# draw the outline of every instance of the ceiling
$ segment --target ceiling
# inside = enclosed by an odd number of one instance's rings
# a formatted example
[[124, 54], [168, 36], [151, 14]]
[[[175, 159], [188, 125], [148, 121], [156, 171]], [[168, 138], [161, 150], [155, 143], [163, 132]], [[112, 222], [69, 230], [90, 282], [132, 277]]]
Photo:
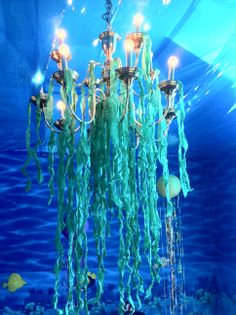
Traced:
[[[185, 85], [185, 101], [187, 113], [186, 120], [186, 132], [189, 143], [189, 153], [205, 155], [236, 154], [236, 21], [235, 17], [236, 7], [236, 0], [172, 0], [169, 5], [164, 6], [161, 0], [113, 0], [113, 6], [115, 14], [113, 20], [113, 29], [124, 38], [126, 34], [133, 31], [132, 18], [136, 12], [140, 12], [144, 15], [153, 43], [154, 66], [161, 70], [161, 78], [165, 78], [167, 71], [167, 60], [170, 55], [176, 54], [180, 60], [176, 75]], [[80, 79], [84, 77], [89, 60], [105, 61], [100, 46], [94, 46], [93, 42], [105, 28], [105, 24], [101, 17], [104, 12], [104, 1], [82, 0], [73, 0], [73, 4], [69, 5], [63, 0], [40, 1], [36, 0], [17, 0], [7, 1], [1, 0], [0, 5], [0, 67], [1, 71], [0, 82], [1, 134], [0, 151], [13, 151], [25, 149], [25, 132], [27, 121], [27, 105], [29, 97], [39, 90], [40, 86], [33, 83], [32, 79], [37, 71], [41, 72], [45, 78], [43, 85], [45, 90], [51, 74], [56, 68], [49, 56], [54, 40], [55, 30], [60, 27], [66, 28], [68, 35], [68, 42], [73, 56], [70, 66], [80, 73]], [[174, 125], [170, 131], [169, 141], [171, 146], [176, 143], [176, 129]], [[124, 59], [123, 43], [119, 42], [116, 53]]]

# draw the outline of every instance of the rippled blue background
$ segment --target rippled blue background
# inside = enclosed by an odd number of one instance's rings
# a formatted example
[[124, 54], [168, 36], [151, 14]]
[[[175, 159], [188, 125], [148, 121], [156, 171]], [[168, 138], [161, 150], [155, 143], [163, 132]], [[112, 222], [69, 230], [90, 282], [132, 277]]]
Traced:
[[[236, 185], [235, 180], [236, 175], [234, 158], [230, 155], [223, 157], [203, 157], [199, 153], [199, 157], [188, 157], [188, 166], [193, 190], [187, 199], [181, 198], [180, 202], [181, 208], [182, 227], [184, 254], [183, 262], [185, 273], [185, 286], [186, 294], [190, 296], [194, 295], [197, 289], [203, 288], [217, 293], [222, 297], [224, 293], [232, 298], [236, 288], [235, 263], [236, 263], [235, 246], [236, 235], [235, 192]], [[1, 254], [0, 259], [0, 279], [5, 281], [12, 272], [19, 272], [28, 284], [13, 295], [23, 301], [29, 294], [29, 288], [48, 290], [54, 283], [53, 269], [56, 256], [54, 244], [54, 240], [56, 225], [56, 207], [47, 205], [49, 194], [46, 181], [40, 186], [34, 182], [32, 189], [29, 193], [25, 193], [25, 180], [20, 170], [26, 154], [18, 152], [0, 153], [1, 228], [0, 239]], [[118, 249], [118, 222], [114, 219], [111, 238], [107, 241], [106, 276], [106, 290], [110, 285], [117, 286], [118, 280], [116, 261]], [[89, 238], [89, 268], [95, 272], [96, 264], [91, 225], [88, 232]], [[45, 175], [47, 181], [47, 159], [42, 155], [41, 159]], [[12, 297], [6, 290], [1, 289], [1, 299]], [[148, 273], [144, 267], [144, 278], [148, 281]], [[32, 175], [35, 179], [34, 169], [32, 166]], [[177, 157], [171, 156], [172, 162]], [[162, 287], [164, 282], [162, 281], [159, 286]], [[172, 163], [173, 170], [176, 165]]]

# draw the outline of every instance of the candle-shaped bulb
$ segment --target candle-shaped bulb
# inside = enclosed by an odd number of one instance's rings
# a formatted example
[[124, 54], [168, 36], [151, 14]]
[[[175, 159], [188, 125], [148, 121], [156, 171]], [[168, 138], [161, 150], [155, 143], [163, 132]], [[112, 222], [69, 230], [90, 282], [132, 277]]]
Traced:
[[141, 26], [144, 20], [144, 17], [139, 13], [137, 13], [133, 18], [133, 23], [136, 29], [136, 32], [140, 32]]
[[162, 0], [163, 5], [169, 5], [171, 1], [172, 0]]
[[61, 56], [62, 60], [62, 67], [63, 69], [67, 69], [68, 67], [68, 62], [67, 62], [70, 56], [70, 51], [68, 45], [67, 45], [63, 43], [64, 44], [61, 44], [58, 48], [58, 50]]
[[132, 51], [134, 47], [134, 42], [132, 40], [129, 39], [125, 40], [124, 45], [124, 46], [126, 53], [126, 66], [129, 67], [131, 66], [132, 60]]
[[64, 119], [65, 119], [65, 117], [64, 113], [66, 109], [66, 105], [63, 101], [59, 100], [61, 101], [58, 101], [56, 105], [57, 109], [61, 112], [61, 118]]
[[168, 60], [168, 80], [174, 80], [175, 69], [178, 63], [178, 58], [174, 56], [171, 56]]
[[58, 29], [56, 33], [57, 39], [58, 39], [60, 43], [64, 42], [65, 38], [66, 40], [67, 35], [66, 31], [63, 29]]
[[61, 44], [58, 48], [58, 50], [61, 56], [67, 58], [70, 56], [70, 51], [68, 45], [64, 44]]

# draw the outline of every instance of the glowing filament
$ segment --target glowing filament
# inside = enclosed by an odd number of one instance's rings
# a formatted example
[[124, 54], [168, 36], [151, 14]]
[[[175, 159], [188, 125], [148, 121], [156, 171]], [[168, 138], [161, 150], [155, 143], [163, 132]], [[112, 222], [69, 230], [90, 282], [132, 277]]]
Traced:
[[61, 118], [64, 119], [65, 119], [65, 114], [64, 113], [66, 109], [66, 105], [63, 101], [59, 100], [61, 101], [58, 101], [56, 105], [58, 110], [61, 112]]
[[66, 31], [63, 29], [59, 29], [56, 33], [57, 39], [58, 39], [60, 43], [64, 42], [65, 38], [66, 40], [67, 35]]
[[58, 50], [61, 56], [62, 65], [62, 69], [67, 69], [68, 67], [68, 60], [70, 56], [70, 51], [68, 45], [64, 44], [61, 44], [58, 48]]
[[168, 60], [168, 80], [174, 80], [175, 69], [177, 64], [178, 64], [178, 58], [174, 56], [171, 56]]
[[132, 51], [134, 47], [134, 42], [132, 40], [129, 39], [125, 40], [124, 45], [124, 46], [126, 53], [126, 66], [129, 67], [131, 66], [132, 60]]
[[61, 56], [67, 58], [69, 57], [70, 53], [68, 45], [64, 44], [61, 44], [58, 48], [58, 50]]
[[136, 29], [136, 32], [140, 32], [141, 26], [144, 20], [144, 17], [139, 13], [135, 15], [133, 19], [133, 23]]
[[162, 0], [163, 5], [169, 5], [171, 1], [172, 0]]

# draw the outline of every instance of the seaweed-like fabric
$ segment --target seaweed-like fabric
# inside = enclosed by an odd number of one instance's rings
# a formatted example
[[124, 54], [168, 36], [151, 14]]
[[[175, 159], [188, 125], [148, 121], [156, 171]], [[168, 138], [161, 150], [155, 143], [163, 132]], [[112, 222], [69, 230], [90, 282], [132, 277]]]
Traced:
[[[101, 81], [98, 89], [95, 76], [96, 63], [90, 62], [86, 80], [82, 83], [80, 97], [76, 92], [76, 85], [73, 79], [71, 70], [65, 68], [64, 73], [65, 82], [60, 89], [61, 97], [67, 107], [62, 131], [55, 131], [53, 124], [53, 112], [54, 104], [53, 93], [55, 82], [51, 78], [47, 99], [47, 105], [43, 112], [51, 131], [48, 142], [49, 205], [56, 194], [57, 200], [57, 226], [55, 242], [57, 251], [57, 258], [54, 270], [56, 279], [55, 284], [54, 307], [59, 313], [60, 295], [62, 294], [61, 279], [63, 272], [67, 273], [67, 284], [66, 288], [67, 300], [64, 310], [67, 315], [84, 310], [88, 314], [88, 305], [96, 303], [101, 299], [104, 289], [106, 241], [111, 234], [110, 221], [117, 217], [119, 225], [119, 247], [118, 268], [120, 277], [119, 286], [120, 298], [119, 313], [122, 314], [122, 308], [127, 300], [136, 309], [141, 307], [141, 296], [150, 299], [154, 283], [160, 281], [157, 266], [160, 266], [159, 246], [161, 223], [157, 209], [158, 195], [156, 189], [156, 177], [157, 165], [161, 165], [166, 187], [167, 217], [173, 216], [174, 206], [169, 194], [168, 140], [165, 135], [167, 124], [164, 118], [158, 125], [154, 122], [164, 115], [157, 78], [155, 78], [151, 63], [151, 42], [148, 36], [144, 34], [141, 68], [137, 71], [133, 80], [120, 80], [116, 71], [120, 66], [120, 62], [117, 58], [110, 62], [110, 76], [107, 82]], [[185, 116], [182, 86], [179, 82], [180, 90], [179, 107], [177, 114], [179, 141], [178, 159], [181, 185], [184, 196], [191, 190], [186, 165], [186, 154], [188, 146], [184, 131], [184, 120]], [[40, 129], [42, 110], [39, 96], [36, 100], [36, 140], [34, 145], [31, 144], [31, 105], [29, 105], [28, 124], [26, 135], [26, 143], [28, 155], [22, 171], [27, 177], [27, 189], [30, 189], [30, 178], [27, 172], [27, 168], [31, 160], [35, 161], [38, 171], [38, 181], [42, 182], [42, 173], [37, 152], [41, 144]], [[87, 259], [89, 251], [85, 228], [88, 218], [93, 221], [93, 230], [98, 264], [97, 269], [97, 290], [95, 298], [88, 301], [87, 293], [88, 277]], [[145, 259], [150, 270], [150, 278], [143, 282], [140, 269]], [[78, 109], [83, 114], [78, 122], [75, 113]], [[86, 117], [94, 117], [94, 121], [87, 126]], [[66, 229], [67, 239], [62, 236]], [[75, 134], [79, 128], [79, 135]]]

